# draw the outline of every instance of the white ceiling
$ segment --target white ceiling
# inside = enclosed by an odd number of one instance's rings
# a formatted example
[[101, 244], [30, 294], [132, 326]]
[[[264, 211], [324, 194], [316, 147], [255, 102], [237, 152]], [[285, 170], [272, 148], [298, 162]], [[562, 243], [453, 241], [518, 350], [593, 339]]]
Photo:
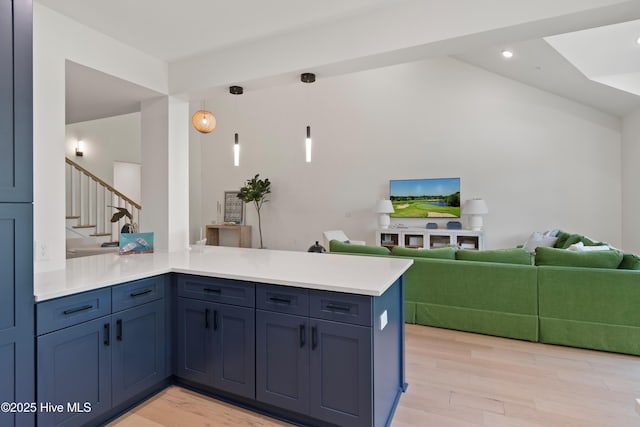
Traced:
[[343, 18], [401, 0], [193, 0], [169, 1], [147, 0], [36, 0], [41, 4], [142, 51], [169, 62], [202, 53], [304, 28]]
[[[523, 12], [520, 25], [439, 41], [430, 45], [416, 46], [411, 55], [403, 55], [409, 46], [396, 46], [396, 54], [387, 56], [397, 62], [420, 59], [420, 55], [450, 55], [465, 62], [616, 115], [621, 116], [640, 107], [640, 97], [624, 91], [626, 86], [635, 84], [640, 90], [640, 69], [640, 46], [634, 44], [615, 56], [609, 55], [630, 32], [640, 36], [640, 20], [624, 24], [624, 31], [611, 24], [640, 18], [640, 1], [606, 0], [575, 0], [537, 1], [535, 7], [526, 0], [517, 0]], [[35, 0], [43, 5], [139, 50], [171, 63], [185, 62], [215, 51], [221, 59], [236, 46], [260, 43], [271, 38], [294, 37], [312, 28], [332, 29], [331, 23], [355, 21], [362, 15], [375, 14], [392, 17], [395, 9], [428, 5], [435, 11], [446, 8], [443, 3], [411, 0], [184, 0], [180, 1], [142, 0]], [[67, 66], [67, 123], [126, 113], [139, 106], [139, 101], [159, 94], [70, 62]], [[476, 22], [496, 23], [491, 6], [514, 7], [518, 6], [496, 0], [485, 0], [487, 13], [473, 16]], [[393, 31], [393, 25], [403, 26], [403, 22], [389, 22], [389, 28], [370, 27], [371, 35], [361, 33], [352, 36], [359, 41], [384, 31]], [[438, 14], [425, 15], [424, 30], [446, 27], [446, 22], [427, 21]], [[587, 1], [591, 9], [586, 12], [562, 15], [562, 7], [586, 6]], [[541, 8], [549, 10], [548, 19], [525, 19]], [[506, 62], [499, 54], [504, 47], [512, 48], [516, 54], [512, 60]], [[458, 15], [466, 22], [471, 18]]]

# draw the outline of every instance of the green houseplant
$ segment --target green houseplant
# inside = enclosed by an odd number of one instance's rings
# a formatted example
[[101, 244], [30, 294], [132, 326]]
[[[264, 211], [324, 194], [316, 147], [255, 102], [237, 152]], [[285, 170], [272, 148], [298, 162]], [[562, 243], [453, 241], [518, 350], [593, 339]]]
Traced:
[[260, 249], [264, 248], [263, 241], [261, 223], [261, 209], [263, 204], [269, 200], [265, 197], [271, 192], [270, 186], [271, 184], [268, 178], [263, 180], [259, 178], [259, 174], [256, 174], [252, 179], [248, 179], [245, 184], [240, 190], [237, 196], [239, 199], [246, 203], [253, 202], [257, 212], [260, 241]]

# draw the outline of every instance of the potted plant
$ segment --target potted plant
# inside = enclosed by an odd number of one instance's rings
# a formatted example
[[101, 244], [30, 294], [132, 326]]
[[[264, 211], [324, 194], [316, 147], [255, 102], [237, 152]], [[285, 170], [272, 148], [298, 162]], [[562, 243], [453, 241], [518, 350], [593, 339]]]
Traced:
[[263, 204], [269, 200], [265, 197], [271, 192], [270, 187], [271, 184], [268, 178], [263, 180], [259, 178], [259, 174], [256, 174], [252, 179], [248, 179], [245, 184], [240, 190], [237, 196], [239, 199], [246, 203], [253, 202], [257, 212], [258, 217], [258, 221], [260, 241], [260, 249], [264, 248], [261, 225], [261, 209]]
[[113, 223], [117, 223], [121, 218], [126, 217], [129, 219], [129, 222], [125, 222], [121, 230], [121, 233], [136, 233], [136, 224], [132, 223], [133, 218], [132, 214], [125, 208], [114, 206], [108, 206], [118, 210], [113, 215], [110, 221]]

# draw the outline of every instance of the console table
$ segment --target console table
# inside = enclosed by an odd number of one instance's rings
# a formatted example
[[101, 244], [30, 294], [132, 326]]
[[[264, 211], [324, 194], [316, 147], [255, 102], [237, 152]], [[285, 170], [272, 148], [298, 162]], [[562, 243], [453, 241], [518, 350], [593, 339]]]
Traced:
[[484, 231], [453, 229], [437, 229], [415, 228], [388, 228], [376, 230], [376, 237], [375, 244], [379, 246], [385, 246], [391, 250], [394, 246], [398, 246], [410, 248], [418, 248], [431, 249], [453, 245], [457, 245], [463, 249], [471, 249], [480, 250], [484, 249]]
[[250, 248], [252, 239], [251, 236], [251, 226], [247, 225], [223, 224], [218, 225], [206, 225], [206, 245], [220, 246], [220, 230], [230, 230], [233, 232], [238, 234], [238, 247], [246, 248]]

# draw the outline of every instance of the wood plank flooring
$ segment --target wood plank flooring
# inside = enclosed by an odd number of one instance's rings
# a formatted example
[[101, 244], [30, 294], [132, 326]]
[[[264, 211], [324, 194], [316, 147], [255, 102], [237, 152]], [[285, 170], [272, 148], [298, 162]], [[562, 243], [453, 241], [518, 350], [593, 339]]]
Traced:
[[[415, 325], [406, 325], [406, 372], [409, 389], [402, 397], [394, 418], [393, 427], [423, 426], [448, 427], [640, 427], [640, 414], [636, 412], [636, 398], [640, 398], [640, 357], [547, 345]], [[284, 426], [282, 422], [176, 387], [170, 387], [113, 422], [110, 427]]]

